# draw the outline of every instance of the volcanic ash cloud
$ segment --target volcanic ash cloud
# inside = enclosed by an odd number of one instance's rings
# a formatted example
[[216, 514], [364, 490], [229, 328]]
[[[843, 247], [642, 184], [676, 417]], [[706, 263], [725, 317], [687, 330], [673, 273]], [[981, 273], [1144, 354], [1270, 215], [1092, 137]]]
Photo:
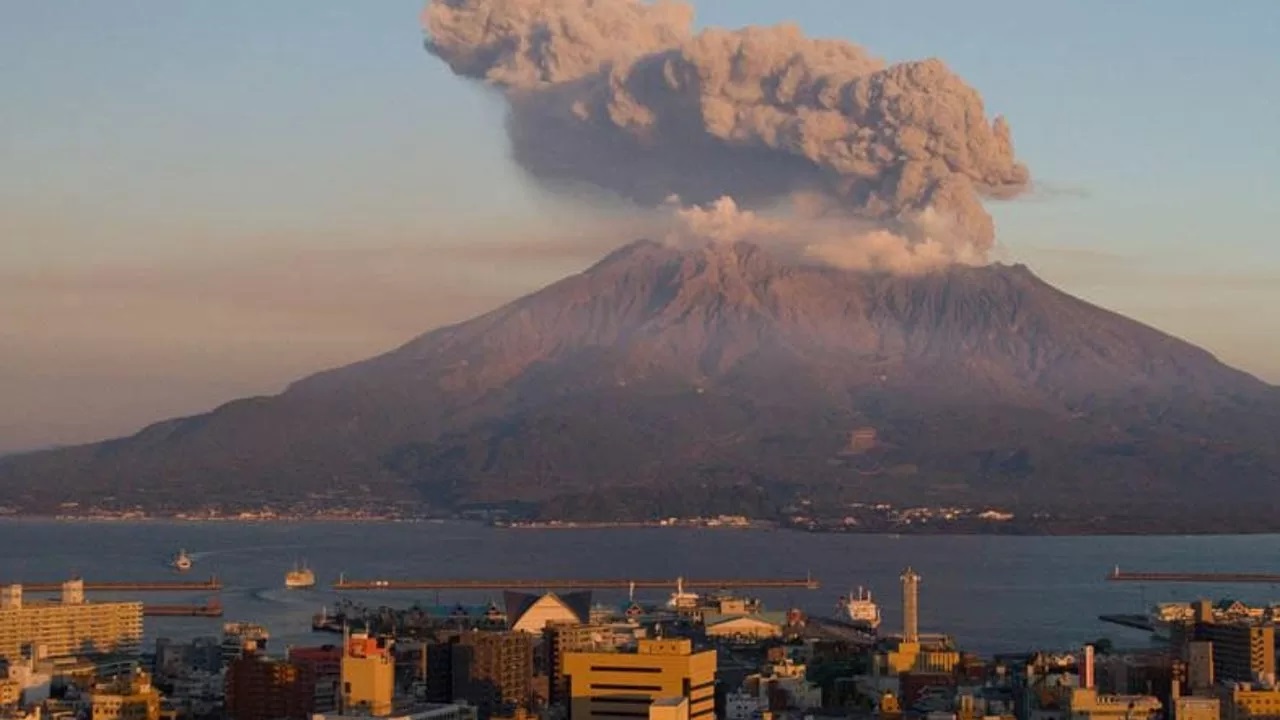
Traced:
[[515, 160], [536, 179], [557, 186], [602, 188], [645, 205], [662, 206], [673, 196], [686, 204], [709, 206], [726, 197], [743, 209], [788, 207], [802, 197], [805, 214], [858, 228], [845, 233], [847, 244], [872, 243], [872, 253], [825, 244], [810, 255], [817, 259], [880, 256], [888, 240], [935, 264], [982, 259], [994, 243], [994, 226], [980, 199], [1016, 195], [1028, 186], [1029, 173], [1015, 158], [1008, 126], [1001, 118], [988, 121], [980, 95], [936, 59], [887, 66], [850, 42], [809, 38], [792, 25], [692, 32], [692, 8], [679, 2], [642, 3], [635, 0], [432, 0], [423, 13], [428, 49], [458, 73], [502, 89], [510, 103], [509, 131]]

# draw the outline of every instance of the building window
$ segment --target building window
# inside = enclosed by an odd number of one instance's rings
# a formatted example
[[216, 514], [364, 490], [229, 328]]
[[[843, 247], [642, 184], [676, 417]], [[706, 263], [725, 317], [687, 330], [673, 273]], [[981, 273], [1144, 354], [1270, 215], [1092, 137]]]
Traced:
[[592, 683], [589, 689], [598, 690], [644, 691], [653, 692], [660, 692], [663, 686], [657, 685], [614, 684], [605, 683]]

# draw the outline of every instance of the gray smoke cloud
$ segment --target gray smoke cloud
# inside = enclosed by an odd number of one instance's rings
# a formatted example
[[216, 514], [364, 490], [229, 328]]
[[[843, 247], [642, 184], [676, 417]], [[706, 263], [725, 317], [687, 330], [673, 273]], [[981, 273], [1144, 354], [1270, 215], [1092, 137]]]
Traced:
[[[888, 65], [849, 42], [808, 38], [793, 25], [693, 32], [691, 6], [668, 0], [430, 0], [423, 14], [428, 50], [449, 64], [455, 73], [502, 89], [510, 103], [508, 126], [514, 159], [532, 176], [554, 186], [600, 188], [645, 205], [669, 208], [673, 198], [695, 208], [679, 218], [738, 216], [731, 224], [763, 227], [751, 210], [780, 208], [824, 228], [820, 246], [803, 254], [816, 260], [903, 271], [953, 262], [980, 262], [994, 243], [994, 226], [981, 198], [1009, 198], [1027, 189], [1030, 174], [1015, 158], [1008, 126], [1001, 117], [988, 121], [980, 95], [936, 59]], [[683, 222], [690, 233], [706, 223]]]

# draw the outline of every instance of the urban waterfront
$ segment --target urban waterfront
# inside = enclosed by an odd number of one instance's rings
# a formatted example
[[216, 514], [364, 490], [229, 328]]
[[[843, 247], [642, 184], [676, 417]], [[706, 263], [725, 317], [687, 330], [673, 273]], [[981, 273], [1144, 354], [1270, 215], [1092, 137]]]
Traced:
[[[188, 579], [218, 575], [226, 621], [251, 620], [268, 626], [275, 646], [316, 643], [309, 629], [312, 615], [346, 597], [368, 605], [450, 604], [500, 600], [500, 591], [380, 592], [335, 593], [329, 588], [341, 573], [361, 579], [518, 578], [802, 577], [809, 572], [823, 584], [820, 590], [763, 590], [756, 593], [771, 610], [798, 607], [814, 615], [835, 615], [838, 597], [861, 585], [872, 590], [883, 607], [886, 628], [899, 626], [899, 574], [909, 564], [923, 576], [920, 594], [921, 629], [950, 633], [962, 647], [984, 654], [1042, 648], [1069, 648], [1105, 635], [1126, 646], [1146, 644], [1146, 634], [1104, 624], [1096, 618], [1101, 613], [1139, 613], [1155, 602], [1226, 596], [1263, 604], [1280, 596], [1280, 589], [1267, 585], [1216, 587], [1188, 584], [1108, 583], [1104, 577], [1116, 564], [1126, 569], [1196, 571], [1269, 571], [1278, 536], [1118, 537], [899, 536], [812, 534], [791, 531], [670, 528], [501, 529], [465, 522], [428, 523], [283, 522], [236, 523], [7, 520], [0, 524], [0, 581], [58, 581], [78, 574], [90, 580], [154, 580], [174, 577], [166, 561], [181, 548], [196, 561]], [[147, 636], [184, 638], [217, 633], [223, 620], [192, 618], [146, 618]], [[285, 590], [284, 573], [301, 560], [316, 571], [318, 586], [308, 590]], [[203, 602], [208, 594], [160, 594], [157, 602]], [[596, 592], [596, 601], [625, 600], [624, 592]], [[665, 601], [664, 591], [645, 591], [640, 599]]]

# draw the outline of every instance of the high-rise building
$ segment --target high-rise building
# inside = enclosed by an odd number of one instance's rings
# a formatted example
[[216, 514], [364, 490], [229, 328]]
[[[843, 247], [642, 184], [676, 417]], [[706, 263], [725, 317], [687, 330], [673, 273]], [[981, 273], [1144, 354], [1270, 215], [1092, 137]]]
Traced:
[[1213, 644], [1207, 641], [1190, 641], [1186, 647], [1186, 665], [1187, 683], [1192, 693], [1197, 694], [1203, 694], [1213, 688], [1215, 683]]
[[426, 665], [418, 670], [426, 683], [426, 700], [431, 703], [448, 704], [453, 702], [453, 642], [456, 635], [438, 637], [423, 647], [420, 661]]
[[308, 716], [315, 713], [332, 713], [338, 709], [343, 649], [332, 644], [319, 647], [296, 647], [288, 649], [287, 660], [298, 669], [298, 682], [303, 695], [310, 695], [310, 701], [306, 710]]
[[218, 638], [207, 636], [195, 638], [188, 642], [176, 642], [169, 638], [160, 638], [156, 640], [154, 668], [157, 677], [171, 678], [191, 672], [218, 673], [223, 669], [222, 649]]
[[1276, 667], [1274, 626], [1268, 625], [1197, 623], [1194, 629], [1194, 641], [1211, 643], [1211, 652], [1213, 676], [1217, 681], [1250, 682], [1259, 678], [1275, 679]]
[[96, 684], [92, 689], [89, 696], [92, 720], [158, 720], [160, 713], [160, 692], [152, 685], [150, 676], [143, 672], [136, 672], [132, 674]]
[[686, 697], [658, 698], [649, 706], [648, 720], [690, 720], [689, 707], [689, 702]]
[[611, 634], [611, 630], [607, 626], [564, 623], [547, 624], [543, 632], [543, 649], [545, 653], [545, 671], [550, 679], [548, 701], [550, 705], [562, 705], [567, 701], [566, 686], [564, 674], [564, 658], [569, 653], [599, 651], [604, 650], [611, 644], [606, 640]]
[[392, 650], [393, 642], [390, 638], [374, 637], [361, 633], [348, 636], [341, 662], [342, 685], [341, 690], [342, 701], [341, 706], [344, 713], [361, 713], [377, 717], [388, 716], [392, 713], [395, 681], [395, 662]]
[[24, 601], [21, 585], [6, 586], [0, 594], [0, 659], [15, 663], [23, 657], [24, 651], [50, 658], [62, 658], [114, 654], [137, 654], [142, 636], [142, 602], [89, 602], [85, 600], [82, 580], [64, 582], [61, 601]]
[[711, 720], [715, 713], [716, 654], [714, 650], [695, 652], [689, 639], [641, 639], [634, 653], [612, 652], [566, 653], [564, 660], [570, 720], [601, 720], [623, 716], [647, 717], [654, 701], [663, 698], [683, 697], [688, 700], [689, 720]]
[[300, 682], [299, 668], [290, 662], [268, 658], [254, 651], [249, 651], [228, 665], [225, 681], [225, 704], [227, 716], [232, 720], [305, 720], [309, 715], [308, 708], [311, 701], [311, 691]]
[[476, 707], [481, 720], [495, 716], [509, 716], [521, 709], [528, 709], [531, 701], [533, 673], [533, 635], [520, 631], [498, 632], [473, 632], [461, 633], [453, 639], [451, 663], [454, 702], [468, 702]]

